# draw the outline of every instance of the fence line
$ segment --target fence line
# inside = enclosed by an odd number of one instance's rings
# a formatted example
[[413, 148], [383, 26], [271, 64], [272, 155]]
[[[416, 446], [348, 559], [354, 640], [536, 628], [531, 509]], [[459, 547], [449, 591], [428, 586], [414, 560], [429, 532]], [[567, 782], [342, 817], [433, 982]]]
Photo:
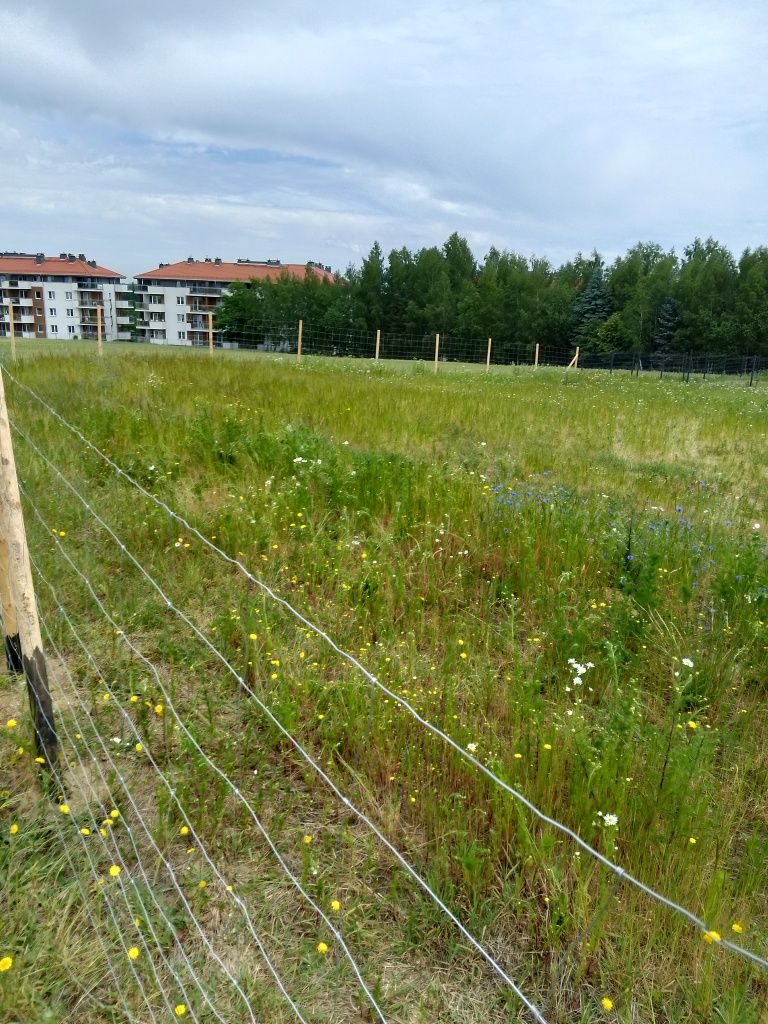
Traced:
[[[358, 809], [338, 787], [313, 757], [282, 723], [250, 687], [226, 657], [172, 601], [157, 582], [121, 540], [50, 460], [30, 441], [35, 450], [73, 492], [92, 516], [109, 534], [122, 552], [130, 559], [171, 611], [187, 624], [197, 637], [222, 664], [257, 705], [344, 806], [356, 816], [379, 840], [499, 976], [505, 982], [531, 1013], [536, 1021], [547, 1024], [538, 1009], [524, 994], [486, 948], [479, 942], [412, 865], [364, 812]], [[296, 887], [331, 929], [357, 972], [357, 967], [340, 934], [322, 910], [304, 890], [294, 876], [290, 875]], [[102, 611], [116, 629], [120, 628], [111, 618], [96, 594], [89, 580], [75, 564], [61, 544], [59, 536], [52, 536], [58, 549], [86, 585]], [[289, 871], [246, 799], [245, 803], [257, 825], [288, 874]], [[50, 535], [54, 533], [25, 490], [19, 486], [38, 520]], [[369, 1001], [385, 1024], [385, 1019], [372, 994], [368, 994]], [[30, 440], [14, 423], [13, 428], [25, 439]], [[369, 992], [358, 972], [359, 980], [365, 991]], [[152, 668], [162, 689], [157, 672]], [[240, 793], [235, 786], [234, 790], [240, 798]]]
[[[390, 689], [375, 676], [353, 655], [339, 647], [327, 633], [307, 618], [285, 599], [276, 594], [266, 583], [254, 575], [238, 560], [228, 555], [164, 502], [144, 488], [30, 388], [19, 381], [5, 368], [10, 379], [19, 384], [92, 451], [100, 457], [131, 485], [160, 507], [177, 522], [225, 561], [234, 566], [266, 595], [319, 637], [372, 684], [410, 714], [420, 725], [447, 744], [466, 761], [524, 806], [542, 822], [566, 835], [594, 859], [620, 878], [660, 904], [680, 915], [705, 935], [710, 930], [705, 922], [691, 911], [642, 882], [595, 849], [567, 826], [543, 812], [520, 792], [502, 779], [438, 727], [425, 718], [405, 699]], [[165, 602], [190, 626], [292, 743], [296, 743], [225, 658], [183, 613], [173, 607], [167, 596], [84, 499], [54, 467], [92, 515], [108, 530], [121, 548], [135, 563]], [[768, 970], [768, 960], [728, 939], [722, 938], [718, 944]], [[297, 748], [342, 801], [347, 802], [345, 797], [299, 744]], [[36, 451], [51, 466], [50, 460], [33, 444]], [[381, 839], [399, 857], [389, 842], [379, 833]]]

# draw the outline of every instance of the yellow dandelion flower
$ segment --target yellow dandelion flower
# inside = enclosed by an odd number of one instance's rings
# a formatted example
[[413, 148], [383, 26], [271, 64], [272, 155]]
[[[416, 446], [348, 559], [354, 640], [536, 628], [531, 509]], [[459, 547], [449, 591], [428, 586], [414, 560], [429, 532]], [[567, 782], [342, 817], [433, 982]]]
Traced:
[[737, 921], [731, 925], [731, 929], [736, 933], [741, 934], [744, 930], [743, 924]]
[[253, 641], [257, 640], [257, 638], [258, 638], [256, 633], [250, 633], [249, 635], [249, 639]]
[[18, 724], [16, 719], [11, 718], [7, 720], [6, 724], [6, 728], [11, 729], [15, 728]]
[[522, 758], [522, 754], [517, 752], [514, 754], [514, 758], [516, 759], [520, 759]]
[[102, 694], [102, 701], [106, 703], [107, 702], [111, 699], [111, 697], [110, 693], [106, 692]]
[[134, 748], [136, 752], [143, 752], [143, 745], [139, 742], [137, 742]]
[[136, 703], [139, 701], [139, 697], [136, 695], [131, 695], [129, 698], [130, 703]]
[[184, 825], [182, 825], [179, 831], [180, 835], [184, 836], [188, 835], [190, 830], [189, 830], [188, 826]]
[[310, 845], [313, 841], [313, 837], [310, 835], [305, 835], [303, 839], [304, 844], [306, 845]]
[[703, 940], [709, 944], [715, 942], [719, 943], [721, 940], [721, 936], [718, 932], [714, 930], [706, 931], [702, 936]]
[[601, 999], [601, 1006], [607, 1011], [611, 1011], [614, 1007], [614, 1002], [608, 997], [606, 996]]
[[687, 727], [692, 730], [697, 730], [699, 727], [698, 723], [690, 719], [687, 723]]
[[89, 836], [91, 834], [91, 830], [86, 827], [84, 827], [79, 830], [81, 835], [85, 836]]
[[17, 755], [20, 756], [24, 754], [24, 750], [25, 748], [23, 746], [19, 746], [17, 750]]
[[4, 972], [9, 970], [13, 964], [13, 958], [9, 956], [5, 956], [0, 959], [0, 972]]
[[547, 750], [551, 750], [552, 749], [552, 745], [548, 743], [546, 743], [543, 745], [543, 749]]
[[45, 759], [41, 756], [39, 756], [34, 759], [36, 764], [45, 764]]
[[19, 832], [19, 827], [17, 823], [12, 823], [10, 826], [9, 831], [11, 835], [15, 835]]
[[328, 951], [328, 945], [322, 941], [317, 944], [317, 952], [322, 955], [325, 955]]
[[203, 889], [207, 887], [207, 882], [204, 880], [200, 880], [198, 883], [198, 888]]
[[690, 838], [689, 836], [688, 843], [691, 845], [695, 845], [697, 841], [696, 837], [691, 836]]
[[61, 803], [63, 804], [59, 804], [59, 809], [60, 813], [67, 815], [70, 813], [70, 807], [65, 803]]
[[154, 707], [154, 711], [158, 716], [162, 716], [164, 710], [164, 706], [163, 705], [158, 703]]
[[108, 872], [110, 876], [114, 878], [118, 877], [121, 872], [121, 867], [116, 865], [111, 865]]
[[112, 809], [110, 812], [110, 817], [114, 820], [120, 817], [120, 812], [116, 809]]
[[185, 1004], [181, 1003], [174, 1006], [174, 1013], [177, 1017], [181, 1017], [185, 1015], [187, 1011]]
[[339, 900], [335, 899], [332, 900], [330, 905], [333, 912], [338, 913], [341, 909], [341, 904]]
[[128, 949], [128, 957], [132, 960], [136, 960], [139, 956], [139, 949], [135, 946]]

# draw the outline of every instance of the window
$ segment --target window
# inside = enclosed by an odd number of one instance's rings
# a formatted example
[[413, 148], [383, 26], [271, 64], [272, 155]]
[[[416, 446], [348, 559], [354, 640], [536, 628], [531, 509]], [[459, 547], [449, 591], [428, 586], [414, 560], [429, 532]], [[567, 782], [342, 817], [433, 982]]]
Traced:
[[186, 332], [184, 331], [178, 331], [178, 339], [181, 340], [186, 340]]
[[149, 316], [150, 322], [165, 322], [165, 314], [161, 312], [150, 312]]
[[49, 289], [48, 294], [48, 299], [55, 299], [55, 291]]
[[34, 298], [38, 300], [42, 299], [42, 291], [40, 290], [35, 290], [34, 294]]
[[66, 311], [66, 315], [71, 318], [74, 317], [74, 309], [69, 307]]
[[180, 323], [184, 323], [185, 321], [185, 314], [177, 314], [177, 322]]
[[184, 305], [186, 301], [186, 297], [184, 296], [177, 296], [176, 301], [178, 306], [179, 305]]
[[68, 290], [65, 294], [65, 299], [71, 301], [73, 297], [73, 292]]
[[154, 305], [160, 305], [164, 304], [164, 297], [161, 295], [151, 294], [148, 296], [149, 300], [149, 304]]
[[58, 334], [58, 326], [54, 325], [53, 324], [50, 328], [50, 333], [53, 334]]
[[71, 325], [69, 325], [67, 329], [69, 335], [74, 335], [76, 331], [76, 330], [75, 326]]
[[39, 309], [35, 311], [35, 315], [38, 319], [43, 317], [43, 312]]
[[49, 315], [53, 317], [57, 316], [57, 312], [56, 308], [50, 307], [48, 313], [49, 311]]

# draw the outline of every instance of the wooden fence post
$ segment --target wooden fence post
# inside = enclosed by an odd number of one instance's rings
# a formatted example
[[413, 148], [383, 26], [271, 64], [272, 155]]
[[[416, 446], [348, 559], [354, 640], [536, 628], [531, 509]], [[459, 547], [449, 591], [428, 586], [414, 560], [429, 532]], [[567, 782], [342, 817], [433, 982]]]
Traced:
[[534, 368], [537, 368], [539, 364], [539, 343], [537, 342], [535, 345]]
[[380, 350], [381, 330], [377, 329], [376, 333], [375, 352], [375, 360], [379, 360]]
[[487, 345], [486, 364], [486, 370], [488, 371], [490, 367], [491, 356], [492, 342], [492, 338], [489, 336]]
[[209, 355], [213, 357], [214, 351], [213, 322], [213, 311], [207, 311], [207, 321], [208, 325], [207, 330]]
[[38, 754], [50, 772], [54, 772], [57, 766], [58, 742], [54, 724], [53, 709], [41, 636], [14, 457], [11, 433], [2, 375], [0, 370], [0, 528], [8, 550], [10, 593], [16, 613], [23, 668], [25, 674]]
[[299, 319], [298, 326], [297, 349], [297, 361], [301, 361], [302, 355], [303, 326], [303, 319]]
[[437, 372], [438, 370], [439, 348], [440, 344], [440, 335], [438, 332], [435, 336], [435, 343], [434, 366], [434, 371]]
[[11, 355], [14, 362], [16, 361], [15, 323], [14, 316], [13, 305], [9, 296], [9, 323], [11, 346]]
[[98, 353], [99, 357], [103, 356], [103, 340], [102, 331], [103, 327], [102, 310], [101, 306], [97, 306], [96, 308], [97, 312], [97, 333]]
[[16, 614], [11, 592], [8, 546], [4, 539], [0, 536], [0, 602], [2, 606], [2, 616], [4, 631], [4, 644], [8, 671], [12, 674], [21, 674], [23, 669]]

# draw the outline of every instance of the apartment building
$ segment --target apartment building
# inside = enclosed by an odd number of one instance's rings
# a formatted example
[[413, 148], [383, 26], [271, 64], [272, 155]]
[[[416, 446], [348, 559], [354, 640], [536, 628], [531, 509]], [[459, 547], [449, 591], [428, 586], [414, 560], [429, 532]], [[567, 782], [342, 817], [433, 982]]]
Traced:
[[[240, 258], [235, 262], [223, 262], [220, 258], [199, 260], [190, 257], [185, 261], [162, 265], [136, 276], [135, 296], [136, 302], [136, 331], [138, 340], [159, 344], [188, 345], [207, 344], [215, 310], [233, 282], [240, 281], [275, 279], [285, 273], [302, 278], [308, 271], [323, 279], [333, 279], [331, 268], [317, 263], [297, 264], [284, 264], [277, 260], [258, 261]], [[223, 340], [217, 335], [213, 336], [217, 344]]]
[[81, 254], [62, 253], [57, 257], [13, 252], [0, 254], [0, 337], [10, 337], [12, 323], [16, 338], [97, 339], [100, 325], [103, 340], [129, 339], [131, 335], [129, 304], [120, 285], [123, 276], [114, 271], [101, 267]]

